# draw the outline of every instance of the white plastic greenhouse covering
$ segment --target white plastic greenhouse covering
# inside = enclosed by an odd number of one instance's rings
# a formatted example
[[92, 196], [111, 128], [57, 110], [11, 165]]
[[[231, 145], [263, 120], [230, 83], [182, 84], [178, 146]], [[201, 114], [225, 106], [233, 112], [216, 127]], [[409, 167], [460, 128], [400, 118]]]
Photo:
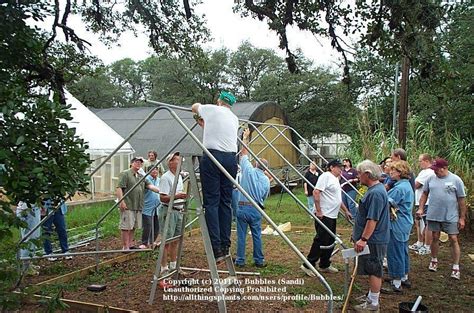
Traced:
[[[87, 142], [88, 146], [87, 152], [89, 153], [92, 161], [91, 167], [91, 171], [102, 162], [102, 160], [120, 145], [124, 138], [117, 133], [102, 120], [85, 106], [69, 92], [65, 90], [66, 100], [67, 104], [71, 105], [70, 112], [73, 119], [67, 122], [68, 126], [76, 129], [76, 134]], [[135, 152], [131, 145], [127, 142], [121, 148], [97, 173], [95, 173], [91, 182], [91, 192], [100, 192], [109, 193], [114, 192], [118, 181], [118, 177], [121, 171], [129, 168], [129, 162]]]

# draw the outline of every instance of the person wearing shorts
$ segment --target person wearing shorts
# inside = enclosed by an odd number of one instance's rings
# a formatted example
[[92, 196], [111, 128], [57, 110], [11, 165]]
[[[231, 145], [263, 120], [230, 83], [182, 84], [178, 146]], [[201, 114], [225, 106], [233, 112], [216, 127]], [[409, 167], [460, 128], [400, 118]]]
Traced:
[[430, 206], [427, 213], [428, 229], [432, 232], [431, 259], [428, 269], [434, 272], [438, 271], [438, 261], [437, 256], [439, 249], [439, 239], [441, 230], [448, 234], [451, 243], [452, 267], [451, 278], [460, 280], [460, 273], [459, 262], [461, 253], [458, 238], [459, 231], [463, 229], [465, 225], [465, 219], [467, 210], [465, 200], [466, 195], [464, 185], [462, 181], [459, 177], [448, 170], [448, 161], [444, 159], [438, 158], [432, 163], [431, 168], [436, 175], [429, 178], [423, 188], [423, 193], [420, 199], [418, 211], [416, 213], [419, 218], [422, 215], [429, 195]]
[[381, 170], [379, 166], [370, 160], [366, 160], [358, 164], [357, 168], [360, 183], [368, 187], [367, 191], [364, 195], [359, 204], [359, 210], [355, 220], [352, 237], [354, 241], [354, 248], [356, 252], [360, 252], [364, 250], [365, 246], [369, 246], [370, 254], [360, 256], [357, 271], [358, 275], [369, 275], [369, 289], [368, 294], [363, 303], [354, 307], [357, 312], [378, 311], [380, 307], [379, 300], [380, 292], [382, 284], [383, 266], [383, 259], [386, 253], [388, 244], [390, 237], [389, 214], [389, 203], [387, 193], [383, 184], [379, 181], [381, 174]]
[[[169, 209], [169, 205], [171, 198], [173, 185], [176, 175], [178, 175], [178, 180], [176, 190], [174, 197], [175, 201], [179, 199], [186, 199], [186, 193], [184, 193], [183, 178], [176, 172], [180, 159], [180, 152], [174, 152], [167, 157], [166, 160], [169, 169], [161, 178], [159, 187], [160, 191], [160, 198], [161, 204], [159, 210], [159, 229], [161, 230], [162, 242], [165, 237], [167, 239], [181, 235], [182, 231], [183, 213], [183, 204], [174, 204], [170, 211]], [[163, 274], [176, 268], [178, 244], [176, 240], [165, 245], [164, 255], [161, 260], [161, 273]], [[166, 280], [160, 280], [160, 288], [164, 289], [168, 288]], [[165, 230], [165, 222], [169, 212], [169, 217], [168, 228]], [[170, 260], [169, 265], [168, 264], [168, 259]]]
[[[415, 218], [415, 224], [417, 231], [417, 242], [409, 246], [409, 249], [412, 250], [421, 255], [427, 255], [431, 253], [431, 244], [432, 240], [431, 235], [431, 231], [428, 230], [426, 216], [428, 208], [428, 199], [424, 207], [424, 211], [421, 218]], [[426, 182], [430, 177], [435, 175], [433, 170], [430, 168], [432, 161], [432, 157], [428, 154], [424, 153], [420, 155], [418, 159], [421, 170], [418, 175], [415, 179], [415, 213], [419, 208], [419, 201], [423, 192], [423, 187]]]
[[[146, 188], [155, 192], [159, 192], [159, 189], [145, 180], [140, 181], [143, 177], [139, 172], [143, 163], [143, 158], [139, 157], [134, 157], [131, 161], [130, 169], [122, 172], [119, 177], [119, 182], [116, 189], [116, 195], [118, 200], [122, 199], [119, 204], [120, 212], [120, 218], [119, 229], [121, 230], [122, 248], [124, 250], [128, 250], [134, 247], [133, 242], [135, 229], [142, 229], [142, 212], [144, 205], [144, 190]], [[139, 181], [140, 183], [134, 188], [133, 188]], [[122, 198], [126, 194], [128, 195], [123, 199]]]

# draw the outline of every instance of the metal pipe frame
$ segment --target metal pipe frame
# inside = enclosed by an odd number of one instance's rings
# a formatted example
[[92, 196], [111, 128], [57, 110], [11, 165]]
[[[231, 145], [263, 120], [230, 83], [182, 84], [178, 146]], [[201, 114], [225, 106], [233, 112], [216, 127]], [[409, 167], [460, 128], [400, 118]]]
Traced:
[[[299, 148], [295, 146], [293, 142], [282, 132], [278, 129], [278, 127], [295, 132], [301, 138], [302, 138], [294, 129], [288, 126], [274, 125], [275, 124], [263, 123], [255, 122], [255, 124], [264, 125], [268, 125], [265, 130], [269, 127], [273, 127], [291, 144], [303, 155], [308, 158], [309, 161], [311, 161]], [[251, 124], [254, 128], [257, 133], [257, 136], [261, 136], [267, 143], [266, 147], [271, 146], [274, 151], [294, 170], [308, 183], [312, 184], [306, 179], [282, 156], [280, 152], [273, 147], [263, 135], [261, 131], [259, 131], [252, 121], [244, 120], [247, 124]], [[307, 209], [306, 205], [302, 205], [301, 201], [295, 197], [293, 193], [289, 192], [285, 185], [284, 187], [286, 192], [291, 195], [300, 206], [320, 225], [333, 236], [337, 236], [330, 231], [329, 231], [325, 225], [311, 212]], [[349, 278], [349, 263], [345, 261], [344, 290], [344, 295], [347, 295], [348, 286]], [[323, 249], [329, 249], [335, 246], [337, 242], [337, 238], [332, 245], [328, 246], [320, 247]], [[353, 226], [353, 222], [344, 216], [349, 223]], [[327, 161], [324, 157], [323, 157], [315, 150], [316, 153], [322, 158]], [[345, 245], [340, 241], [341, 246], [346, 249]], [[266, 170], [272, 174], [268, 169]], [[278, 183], [283, 186], [281, 182]]]
[[[177, 113], [170, 111], [171, 114], [181, 126], [218, 168], [236, 187], [260, 213], [265, 219], [275, 230], [287, 244], [297, 255], [316, 275], [328, 292], [329, 296], [328, 305], [328, 312], [333, 312], [333, 292], [330, 286], [325, 279], [314, 267], [299, 250], [283, 232], [278, 227], [273, 221], [265, 212], [238, 183], [225, 169], [215, 158], [209, 151], [176, 114]], [[340, 241], [341, 245], [344, 243], [336, 236], [336, 241]], [[260, 164], [267, 170], [263, 163]], [[325, 227], [329, 232], [330, 230]], [[287, 188], [284, 185], [282, 187]], [[290, 194], [292, 193], [288, 190]], [[253, 153], [249, 150], [250, 153]]]
[[[119, 203], [134, 189], [145, 180], [146, 176], [155, 168], [161, 164], [166, 157], [168, 155], [173, 152], [176, 147], [188, 136], [185, 133], [164, 155], [157, 163], [152, 166], [145, 176], [144, 176], [123, 195], [122, 198], [117, 201], [96, 223], [96, 235], [98, 231], [99, 226], [107, 216], [109, 216], [114, 209], [118, 207]], [[107, 160], [111, 158], [113, 154], [117, 152], [120, 147], [141, 129], [158, 111], [162, 110], [166, 110], [171, 114], [174, 119], [179, 118], [171, 109], [165, 106], [160, 106], [153, 110], [131, 133], [119, 146], [111, 155], [98, 166], [99, 169]], [[96, 251], [99, 251], [99, 241], [97, 235], [96, 239]], [[97, 254], [96, 261], [96, 268], [98, 268], [99, 262], [99, 258]], [[197, 123], [196, 123], [191, 127], [190, 131], [196, 127]]]
[[[286, 141], [290, 143], [294, 148], [310, 162], [312, 162], [313, 161], [300, 150], [285, 134], [276, 127], [273, 126], [275, 125], [271, 125], [267, 127], [269, 128], [273, 128], [280, 134], [276, 137], [275, 137], [273, 141], [281, 136], [286, 139]], [[316, 187], [297, 170], [282, 156], [281, 156], [285, 162], [292, 167], [292, 168], [298, 175], [301, 178], [314, 189]], [[353, 185], [348, 182], [346, 178], [341, 175], [342, 178], [347, 181], [342, 185], [347, 184], [348, 184], [355, 190], [360, 194], [360, 193]], [[350, 197], [349, 197], [345, 191], [341, 189], [341, 190], [358, 208], [358, 205], [356, 201]], [[348, 219], [344, 216], [348, 222], [353, 226], [353, 222], [349, 219]], [[316, 164], [317, 168], [324, 172], [320, 167]], [[269, 146], [271, 142], [265, 147], [266, 148]], [[253, 124], [252, 126], [256, 129], [257, 129]], [[277, 151], [276, 149], [273, 150]], [[260, 136], [260, 134], [257, 135]], [[264, 150], [263, 148], [262, 151]]]
[[53, 257], [57, 258], [71, 256], [93, 255], [112, 253], [127, 253], [146, 252], [153, 251], [153, 249], [134, 249], [132, 250], [109, 250], [93, 251], [73, 252], [67, 253], [53, 254], [37, 256], [27, 257], [21, 257], [20, 260], [44, 259], [45, 258]]
[[[188, 128], [172, 109], [192, 112], [190, 108], [186, 108], [155, 101], [147, 100], [147, 102], [158, 106], [129, 134], [119, 146], [96, 167], [89, 175], [91, 177], [132, 137], [160, 110], [167, 110], [170, 114], [187, 133], [165, 154], [165, 156], [170, 153], [189, 135], [219, 169], [253, 205], [295, 253], [316, 275], [328, 292], [330, 298], [328, 301], [328, 311], [332, 313], [333, 307], [333, 292], [330, 286], [322, 275], [310, 264], [306, 258], [265, 212], [222, 166], [192, 132], [197, 123], [190, 128]], [[131, 191], [135, 188], [145, 179], [146, 174], [117, 202], [100, 218], [96, 224], [96, 251], [90, 251], [62, 254], [53, 254], [46, 256], [37, 256], [29, 258], [18, 258], [22, 260], [33, 259], [39, 259], [47, 257], [57, 257], [87, 255], [95, 255], [98, 262], [98, 254], [115, 253], [131, 253], [152, 251], [152, 249], [125, 250], [99, 250], [98, 231], [99, 226], [105, 219]], [[264, 169], [268, 171], [272, 176], [288, 193], [294, 197], [295, 201], [307, 211], [315, 220], [320, 222], [306, 207], [299, 199], [295, 197], [292, 193], [260, 160], [240, 139], [238, 140], [246, 147], [248, 151]], [[39, 227], [52, 215], [59, 209], [60, 205], [59, 203], [48, 215], [18, 242], [18, 247], [22, 243]], [[341, 239], [330, 231], [322, 222], [321, 226], [333, 236], [336, 242], [345, 247]], [[314, 150], [299, 134], [290, 127], [278, 125], [280, 127], [294, 131], [304, 142]], [[254, 125], [252, 125], [260, 136], [262, 136], [268, 145], [273, 146], [263, 135]], [[148, 174], [162, 162], [165, 158], [161, 158], [147, 173]], [[275, 124], [251, 122], [251, 124], [270, 125], [265, 130], [271, 127], [275, 127]], [[276, 149], [274, 149], [285, 161], [289, 163]], [[292, 169], [298, 172], [291, 164], [289, 164]], [[315, 150], [320, 157], [325, 160], [319, 153]], [[188, 224], [191, 225], [197, 218]]]
[[[151, 103], [161, 105], [154, 110], [120, 143], [118, 147], [114, 150], [89, 174], [90, 178], [109, 160], [119, 151], [121, 147], [143, 127], [159, 110], [163, 109], [171, 111], [167, 106], [185, 111], [191, 111], [191, 109], [170, 105], [164, 104], [157, 102], [152, 101]], [[56, 212], [59, 208], [61, 203], [60, 203], [52, 210], [41, 220], [39, 224], [35, 225], [28, 233], [17, 242], [16, 249], [18, 250], [17, 257], [18, 261], [20, 259], [19, 252], [20, 245], [24, 242]], [[173, 147], [168, 154], [172, 152], [176, 147], [187, 136], [185, 135]], [[110, 209], [101, 219], [98, 223], [103, 221], [105, 218], [118, 204]], [[153, 168], [157, 166], [161, 163], [163, 159], [162, 159], [146, 174], [149, 174]], [[192, 130], [197, 124], [197, 123], [191, 128]], [[98, 257], [96, 260], [98, 267]], [[96, 232], [98, 232], [97, 229], [97, 223], [96, 226]], [[98, 240], [98, 236], [96, 236], [96, 241]], [[142, 179], [138, 184], [141, 183]]]
[[[267, 171], [273, 175], [272, 176], [285, 190], [300, 206], [302, 208], [326, 231], [335, 239], [335, 241], [345, 248], [346, 247], [340, 238], [335, 234], [325, 225], [308, 209], [306, 205], [301, 202], [277, 177], [271, 173], [271, 171], [266, 167], [264, 165], [256, 155], [249, 151], [257, 162]], [[272, 149], [276, 152], [278, 156], [282, 159], [295, 171], [299, 173], [294, 167], [275, 147], [271, 146]], [[261, 135], [260, 131], [252, 125], [257, 133]], [[263, 140], [269, 144], [268, 140], [262, 135]], [[247, 148], [249, 147], [242, 142], [239, 137], [239, 141]], [[328, 248], [332, 247], [332, 245], [327, 247]]]
[[[286, 125], [273, 124], [257, 122], [250, 121], [241, 119], [241, 122], [248, 123], [260, 125], [267, 125], [265, 129], [272, 127], [276, 129], [295, 149], [309, 161], [312, 162], [312, 160], [298, 147], [293, 143], [293, 141], [286, 137], [286, 135], [281, 131], [277, 128], [284, 128], [284, 130], [289, 130], [296, 134], [303, 143], [312, 149], [312, 151], [316, 153], [318, 157], [325, 161], [327, 164], [328, 160], [325, 158], [304, 139], [295, 129], [290, 126]], [[359, 190], [352, 185], [345, 177], [341, 176], [345, 183], [350, 185], [361, 197], [362, 195]], [[317, 168], [324, 173], [324, 170], [316, 164]], [[357, 205], [358, 205], [353, 199], [352, 201]]]

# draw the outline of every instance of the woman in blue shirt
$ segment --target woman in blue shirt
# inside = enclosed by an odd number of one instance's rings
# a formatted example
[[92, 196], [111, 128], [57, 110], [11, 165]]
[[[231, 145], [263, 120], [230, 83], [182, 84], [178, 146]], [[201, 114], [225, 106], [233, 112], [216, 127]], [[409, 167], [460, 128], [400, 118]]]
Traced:
[[[143, 225], [142, 240], [142, 244], [138, 247], [141, 249], [151, 248], [157, 238], [159, 234], [158, 217], [158, 211], [157, 209], [160, 204], [160, 199], [159, 194], [149, 189], [145, 189], [144, 203], [144, 207], [142, 211], [142, 221]], [[157, 187], [159, 186], [160, 179], [158, 176], [158, 169], [156, 166], [151, 172], [149, 176], [146, 177], [146, 180], [151, 184]], [[150, 170], [153, 166], [153, 164], [146, 168], [146, 171]]]
[[382, 292], [395, 293], [401, 293], [402, 289], [402, 285], [406, 287], [410, 286], [408, 279], [409, 265], [408, 242], [409, 237], [413, 223], [413, 218], [411, 212], [414, 200], [414, 193], [409, 181], [410, 175], [410, 169], [407, 161], [395, 161], [390, 164], [390, 178], [395, 182], [392, 188], [388, 192], [391, 212], [390, 235], [390, 240], [387, 249], [388, 272], [392, 280], [390, 289], [382, 289]]

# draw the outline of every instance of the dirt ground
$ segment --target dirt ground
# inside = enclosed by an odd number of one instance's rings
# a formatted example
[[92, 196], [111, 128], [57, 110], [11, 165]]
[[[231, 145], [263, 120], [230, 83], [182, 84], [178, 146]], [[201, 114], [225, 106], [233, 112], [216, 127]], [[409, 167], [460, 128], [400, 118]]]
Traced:
[[[42, 286], [37, 292], [48, 295], [57, 294], [58, 290], [63, 290], [65, 298], [142, 311], [181, 311], [211, 312], [217, 310], [216, 302], [211, 299], [209, 273], [186, 271], [185, 276], [181, 275], [176, 282], [182, 285], [178, 288], [165, 291], [158, 289], [152, 306], [147, 303], [158, 252], [140, 254], [136, 259], [101, 270], [82, 279], [76, 279], [65, 284]], [[265, 256], [268, 266], [262, 269], [254, 267], [251, 255], [251, 239], [247, 238], [247, 266], [236, 270], [248, 272], [260, 272], [260, 276], [239, 275], [240, 285], [227, 293], [227, 307], [230, 312], [269, 311], [290, 311], [321, 312], [326, 311], [328, 293], [317, 278], [309, 278], [299, 269], [300, 263], [296, 255], [278, 236], [268, 235], [263, 237]], [[398, 312], [398, 303], [408, 301], [414, 301], [419, 294], [423, 296], [423, 303], [433, 312], [471, 312], [474, 301], [474, 266], [466, 254], [474, 252], [473, 236], [462, 235], [461, 281], [450, 280], [450, 252], [448, 243], [442, 243], [438, 259], [440, 263], [438, 272], [434, 273], [428, 271], [429, 256], [420, 256], [410, 251], [411, 269], [410, 279], [413, 285], [412, 289], [405, 289], [403, 295], [381, 295], [382, 312]], [[51, 263], [46, 261], [39, 263], [42, 267], [40, 276], [28, 278], [27, 284], [33, 284], [95, 263], [93, 257], [77, 257], [72, 260]], [[185, 238], [182, 267], [208, 268], [200, 235]], [[344, 266], [341, 253], [337, 253], [333, 258], [333, 265], [341, 271], [336, 274], [324, 274], [333, 291], [335, 312], [341, 311], [343, 302]], [[311, 229], [288, 232], [289, 237], [305, 256], [308, 252], [314, 235]], [[355, 299], [363, 295], [367, 290], [366, 278], [357, 277], [351, 297], [349, 312], [352, 306], [359, 303]], [[90, 292], [85, 288], [90, 284], [107, 284], [106, 290], [98, 293]], [[111, 239], [102, 245], [116, 249], [119, 244], [118, 239]], [[348, 243], [349, 229], [337, 229], [341, 236]], [[235, 256], [235, 240], [232, 249]], [[224, 264], [218, 267], [224, 270]]]

